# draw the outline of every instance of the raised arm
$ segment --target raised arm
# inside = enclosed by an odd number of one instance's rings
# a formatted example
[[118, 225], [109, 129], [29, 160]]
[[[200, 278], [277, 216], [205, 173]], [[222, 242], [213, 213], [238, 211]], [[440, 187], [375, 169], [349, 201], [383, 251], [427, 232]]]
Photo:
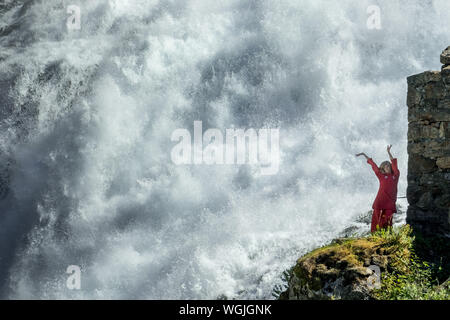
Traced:
[[360, 153], [356, 154], [357, 157], [362, 155], [363, 156], [366, 158], [367, 162], [368, 163], [370, 164], [375, 174], [378, 176], [380, 175], [380, 172], [378, 167], [372, 159], [373, 158], [368, 157], [365, 153]]
[[397, 163], [397, 159], [393, 157], [390, 151], [392, 146], [393, 145], [388, 145], [387, 147], [387, 151], [390, 158], [391, 163], [393, 172], [396, 176], [399, 176], [400, 174]]
[[392, 146], [393, 145], [388, 145], [387, 148], [387, 152], [391, 161], [394, 159], [390, 151]]

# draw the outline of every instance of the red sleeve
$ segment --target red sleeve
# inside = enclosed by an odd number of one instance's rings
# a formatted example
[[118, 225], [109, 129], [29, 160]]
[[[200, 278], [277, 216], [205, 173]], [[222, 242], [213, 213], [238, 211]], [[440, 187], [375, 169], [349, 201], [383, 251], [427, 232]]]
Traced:
[[393, 158], [391, 161], [392, 169], [393, 169], [393, 173], [397, 176], [401, 175], [400, 174], [397, 163], [397, 158]]
[[369, 158], [367, 161], [371, 166], [375, 174], [378, 176], [380, 175], [380, 172], [378, 167], [372, 159], [373, 158]]

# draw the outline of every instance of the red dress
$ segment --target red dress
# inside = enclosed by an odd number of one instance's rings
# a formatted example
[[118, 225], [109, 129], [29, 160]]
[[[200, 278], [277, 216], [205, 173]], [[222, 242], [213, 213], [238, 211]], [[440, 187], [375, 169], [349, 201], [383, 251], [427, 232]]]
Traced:
[[392, 225], [392, 216], [396, 211], [397, 187], [400, 173], [398, 169], [396, 158], [392, 159], [391, 164], [393, 173], [389, 174], [381, 173], [378, 167], [370, 157], [367, 161], [370, 164], [380, 183], [379, 189], [376, 197], [372, 205], [373, 211], [371, 231], [374, 232], [378, 226], [381, 228], [385, 228]]

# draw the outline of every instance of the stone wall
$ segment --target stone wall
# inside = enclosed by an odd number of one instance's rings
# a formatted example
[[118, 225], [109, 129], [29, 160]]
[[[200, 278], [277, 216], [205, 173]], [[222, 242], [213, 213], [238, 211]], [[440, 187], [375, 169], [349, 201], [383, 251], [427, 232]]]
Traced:
[[450, 105], [450, 46], [441, 53], [441, 61], [443, 65], [441, 71], [427, 71], [407, 78], [408, 88], [407, 100], [408, 112], [408, 182], [407, 197], [409, 204], [407, 215], [407, 221], [413, 228], [427, 235], [436, 235], [450, 237]]

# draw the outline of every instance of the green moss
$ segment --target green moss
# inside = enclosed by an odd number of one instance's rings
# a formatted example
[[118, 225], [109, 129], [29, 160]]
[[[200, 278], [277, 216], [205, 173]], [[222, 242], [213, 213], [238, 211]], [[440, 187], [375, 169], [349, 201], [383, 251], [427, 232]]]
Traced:
[[[417, 242], [410, 227], [407, 225], [402, 228], [379, 232], [372, 237], [383, 239], [385, 243], [390, 245], [389, 251], [393, 257], [388, 269], [382, 273], [381, 282], [381, 288], [374, 291], [373, 296], [378, 299], [397, 300], [411, 299], [420, 300], [437, 299], [450, 300], [450, 286], [446, 283], [442, 285], [439, 284], [439, 271], [443, 269], [441, 265], [428, 261], [430, 257], [423, 256], [423, 242]], [[438, 252], [442, 250], [444, 245], [442, 243], [433, 249]], [[448, 259], [448, 251], [445, 251], [444, 256]], [[444, 275], [449, 273], [441, 272]], [[421, 254], [417, 254], [420, 250]]]
[[292, 271], [300, 278], [308, 277], [308, 271], [313, 268], [317, 268], [317, 263], [323, 264], [329, 268], [336, 268], [340, 270], [352, 267], [360, 267], [375, 253], [382, 243], [376, 239], [368, 238], [362, 238], [358, 239], [348, 239], [344, 241], [334, 242], [331, 244], [317, 249], [309, 253], [298, 259], [297, 264]]

